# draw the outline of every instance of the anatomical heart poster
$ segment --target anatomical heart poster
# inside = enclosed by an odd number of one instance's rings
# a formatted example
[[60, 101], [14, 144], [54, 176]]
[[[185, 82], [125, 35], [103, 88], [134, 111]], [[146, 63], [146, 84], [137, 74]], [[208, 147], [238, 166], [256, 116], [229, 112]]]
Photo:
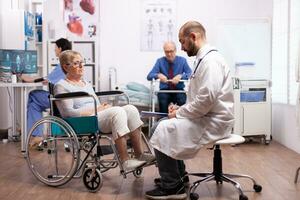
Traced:
[[97, 25], [99, 21], [99, 0], [64, 0], [64, 21], [69, 32], [70, 32], [76, 36], [82, 38], [92, 38], [96, 36], [97, 34]]

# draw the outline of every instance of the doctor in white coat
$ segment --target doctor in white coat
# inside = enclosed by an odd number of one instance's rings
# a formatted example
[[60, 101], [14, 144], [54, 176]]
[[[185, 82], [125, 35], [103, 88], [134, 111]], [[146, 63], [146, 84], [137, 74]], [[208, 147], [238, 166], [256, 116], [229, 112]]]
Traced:
[[189, 21], [182, 26], [179, 32], [179, 39], [182, 49], [190, 56], [196, 56], [195, 64], [193, 72], [191, 76], [187, 96], [187, 103], [179, 107], [169, 106], [169, 119], [161, 121], [156, 128], [151, 138], [150, 143], [155, 150], [159, 172], [161, 177], [159, 186], [153, 190], [146, 192], [146, 197], [153, 199], [184, 199], [186, 196], [179, 166], [178, 165], [178, 160], [190, 159], [194, 157], [203, 145], [228, 136], [231, 132], [234, 120], [233, 105], [233, 92], [232, 81], [229, 68], [221, 54], [206, 42], [206, 35], [204, 27], [198, 22], [194, 21]]

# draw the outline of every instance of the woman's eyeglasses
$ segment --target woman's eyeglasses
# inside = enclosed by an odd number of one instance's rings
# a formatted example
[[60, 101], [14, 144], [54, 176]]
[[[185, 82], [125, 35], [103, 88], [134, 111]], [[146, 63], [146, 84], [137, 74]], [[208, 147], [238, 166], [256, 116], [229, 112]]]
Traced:
[[84, 65], [85, 65], [85, 61], [75, 61], [77, 62], [73, 62], [66, 65], [71, 66], [72, 66], [76, 68], [80, 67]]

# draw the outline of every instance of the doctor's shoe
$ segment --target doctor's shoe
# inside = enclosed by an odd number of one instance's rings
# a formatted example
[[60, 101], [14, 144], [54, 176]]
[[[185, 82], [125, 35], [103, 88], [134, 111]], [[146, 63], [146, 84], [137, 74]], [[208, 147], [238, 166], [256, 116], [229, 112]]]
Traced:
[[131, 159], [124, 161], [122, 164], [124, 170], [127, 171], [131, 171], [139, 167], [143, 166], [146, 162], [147, 161], [142, 161], [134, 159]]
[[[182, 179], [182, 181], [185, 187], [189, 187], [189, 177], [185, 175]], [[154, 184], [157, 186], [161, 186], [162, 182], [161, 184], [161, 178], [155, 178], [154, 180]]]
[[185, 199], [187, 198], [187, 194], [186, 194], [184, 185], [181, 184], [175, 188], [171, 189], [165, 189], [161, 187], [160, 186], [150, 191], [147, 191], [145, 195], [148, 199], [156, 199], [160, 200], [171, 199]]
[[155, 156], [152, 154], [146, 153], [142, 153], [138, 158], [138, 160], [143, 161], [147, 161], [145, 162], [150, 163], [156, 160]]

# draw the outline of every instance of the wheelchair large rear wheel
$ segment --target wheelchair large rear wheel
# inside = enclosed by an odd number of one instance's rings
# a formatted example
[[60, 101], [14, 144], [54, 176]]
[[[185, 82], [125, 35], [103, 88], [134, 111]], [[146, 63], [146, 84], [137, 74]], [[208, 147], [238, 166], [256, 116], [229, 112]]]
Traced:
[[79, 153], [79, 143], [76, 134], [70, 125], [61, 119], [53, 116], [48, 116], [35, 123], [28, 135], [26, 149], [26, 155], [28, 166], [36, 178], [40, 181], [50, 186], [59, 186], [64, 184], [71, 180], [75, 173], [77, 172], [80, 160]]

